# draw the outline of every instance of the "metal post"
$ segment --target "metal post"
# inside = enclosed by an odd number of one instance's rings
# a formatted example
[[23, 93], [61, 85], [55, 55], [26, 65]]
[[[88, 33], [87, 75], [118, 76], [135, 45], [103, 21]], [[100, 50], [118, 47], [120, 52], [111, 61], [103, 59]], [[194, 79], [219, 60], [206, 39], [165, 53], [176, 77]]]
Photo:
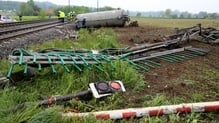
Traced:
[[99, 10], [99, 0], [97, 0], [97, 13]]
[[70, 11], [70, 0], [69, 1], [69, 13]]

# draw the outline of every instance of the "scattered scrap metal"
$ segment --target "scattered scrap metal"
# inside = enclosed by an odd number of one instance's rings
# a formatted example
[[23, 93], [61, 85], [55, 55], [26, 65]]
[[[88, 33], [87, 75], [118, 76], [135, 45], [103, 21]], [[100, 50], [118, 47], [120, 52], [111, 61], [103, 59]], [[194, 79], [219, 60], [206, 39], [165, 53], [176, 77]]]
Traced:
[[211, 28], [202, 28], [200, 24], [190, 28], [178, 29], [176, 30], [176, 34], [165, 37], [164, 41], [156, 43], [148, 44], [141, 44], [141, 46], [129, 47], [126, 48], [104, 49], [97, 52], [94, 52], [90, 50], [74, 50], [52, 49], [48, 49], [38, 52], [30, 52], [23, 49], [16, 49], [12, 51], [11, 55], [9, 55], [9, 61], [11, 62], [11, 66], [8, 72], [7, 77], [9, 78], [13, 72], [14, 66], [17, 65], [24, 65], [24, 74], [26, 74], [28, 67], [32, 67], [37, 68], [40, 70], [45, 67], [51, 67], [51, 71], [56, 74], [55, 64], [61, 64], [65, 70], [65, 71], [70, 72], [69, 65], [70, 64], [77, 70], [81, 72], [83, 69], [81, 68], [86, 68], [90, 69], [94, 67], [101, 71], [104, 71], [101, 65], [103, 62], [107, 62], [111, 64], [113, 70], [114, 69], [113, 60], [123, 60], [128, 62], [132, 65], [139, 70], [143, 70], [147, 71], [156, 66], [161, 65], [153, 59], [157, 59], [164, 60], [168, 62], [177, 62], [188, 59], [193, 57], [207, 54], [210, 50], [200, 48], [196, 48], [191, 46], [181, 47], [178, 45], [188, 41], [194, 36], [198, 34], [200, 36], [204, 39], [209, 41], [207, 43], [217, 43], [218, 39], [218, 30]]
[[52, 72], [56, 74], [55, 64], [61, 64], [65, 71], [69, 72], [71, 71], [68, 64], [72, 65], [74, 68], [80, 72], [84, 69], [81, 68], [86, 68], [90, 69], [94, 67], [95, 68], [101, 71], [105, 71], [104, 70], [101, 65], [104, 62], [108, 62], [114, 70], [113, 60], [123, 60], [129, 62], [135, 68], [139, 70], [143, 70], [147, 71], [155, 65], [160, 64], [151, 59], [156, 58], [170, 62], [177, 62], [188, 59], [193, 57], [207, 54], [209, 50], [199, 48], [195, 48], [191, 46], [184, 47], [172, 49], [169, 49], [170, 44], [161, 44], [157, 43], [157, 44], [144, 45], [144, 47], [140, 47], [124, 49], [107, 49], [103, 50], [98, 53], [94, 53], [90, 51], [73, 51], [59, 50], [42, 53], [32, 53], [27, 51], [23, 49], [17, 49], [13, 51], [11, 55], [9, 55], [9, 61], [11, 62], [11, 66], [6, 77], [10, 77], [13, 72], [15, 65], [24, 65], [24, 74], [27, 74], [28, 67], [38, 68], [39, 71], [46, 67], [50, 67]]
[[219, 30], [218, 30], [214, 28], [211, 27], [207, 28], [202, 28], [201, 34], [199, 34], [203, 37], [203, 41], [204, 41], [211, 44], [219, 44]]
[[130, 27], [138, 27], [139, 26], [138, 21], [132, 21], [127, 25]]
[[197, 25], [192, 27], [180, 29], [176, 28], [176, 34], [168, 36], [167, 38], [171, 39], [175, 39], [179, 38], [182, 41], [190, 41], [190, 40], [193, 36], [197, 36], [201, 38], [202, 39], [198, 39], [196, 40], [201, 41], [205, 43], [214, 44], [219, 44], [219, 30], [216, 29], [212, 27], [204, 28], [200, 25], [202, 24], [197, 24]]

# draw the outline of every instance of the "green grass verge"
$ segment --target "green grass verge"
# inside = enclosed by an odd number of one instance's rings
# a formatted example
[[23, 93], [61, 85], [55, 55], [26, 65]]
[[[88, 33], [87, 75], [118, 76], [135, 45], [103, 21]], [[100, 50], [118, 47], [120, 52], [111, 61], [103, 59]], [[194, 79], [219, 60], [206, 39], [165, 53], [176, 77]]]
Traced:
[[[30, 21], [43, 19], [39, 16], [22, 16], [22, 21]], [[13, 18], [18, 21], [19, 21], [19, 16], [14, 16], [11, 18]], [[50, 18], [57, 18], [57, 16], [53, 16]], [[45, 17], [45, 19], [46, 19], [50, 17]]]
[[[144, 77], [137, 72], [132, 66], [125, 62], [119, 61], [114, 61], [115, 69], [108, 63], [104, 63], [102, 66], [104, 72], [98, 70], [91, 66], [91, 70], [85, 69], [81, 72], [76, 71], [73, 66], [67, 66], [72, 69], [70, 73], [65, 72], [61, 65], [56, 66], [57, 74], [52, 74], [49, 68], [37, 73], [36, 77], [32, 80], [18, 83], [15, 88], [11, 88], [11, 87], [0, 90], [0, 112], [1, 122], [27, 122], [35, 123], [42, 122], [46, 123], [55, 122], [82, 122], [75, 119], [65, 119], [61, 118], [60, 112], [65, 110], [61, 106], [57, 106], [46, 109], [36, 107], [36, 101], [43, 98], [52, 95], [62, 95], [72, 93], [76, 93], [87, 89], [90, 82], [102, 81], [117, 80], [122, 80], [126, 88], [130, 90], [135, 89], [132, 91], [142, 89], [145, 84]], [[31, 46], [30, 50], [41, 50], [47, 48], [79, 49], [85, 48], [88, 49], [95, 49], [112, 48], [119, 47], [115, 34], [112, 30], [99, 29], [93, 32], [90, 32], [86, 30], [80, 30], [80, 37], [77, 41], [63, 40], [58, 40], [51, 42], [44, 43], [40, 45]], [[121, 98], [124, 98], [122, 94], [117, 93], [114, 95], [100, 100], [96, 99], [92, 99], [90, 102], [78, 101], [73, 100], [69, 102], [70, 106], [66, 106], [66, 110], [71, 107], [78, 106], [78, 110], [81, 112], [92, 111], [106, 110], [117, 109], [121, 108], [123, 105]], [[12, 109], [19, 104], [25, 102], [29, 102], [26, 107], [13, 113], [11, 109]], [[6, 72], [9, 67], [9, 63], [5, 60], [1, 60], [0, 65], [2, 69], [1, 72]], [[83, 122], [102, 122], [97, 120], [92, 117], [87, 117], [89, 118], [83, 119]], [[92, 109], [86, 106], [85, 103], [89, 103], [96, 108]], [[16, 67], [16, 70], [21, 69], [21, 67]]]

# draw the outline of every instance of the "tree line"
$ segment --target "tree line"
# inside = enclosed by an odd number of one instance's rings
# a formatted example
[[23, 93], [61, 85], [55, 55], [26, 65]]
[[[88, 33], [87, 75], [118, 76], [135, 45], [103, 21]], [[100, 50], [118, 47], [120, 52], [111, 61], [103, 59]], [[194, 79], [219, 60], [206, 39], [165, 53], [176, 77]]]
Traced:
[[177, 10], [166, 9], [165, 11], [161, 11], [149, 12], [140, 12], [132, 13], [132, 17], [134, 14], [134, 16], [139, 17], [143, 17], [158, 18], [170, 18], [174, 19], [181, 18], [179, 19], [190, 18], [194, 18], [209, 19], [215, 19], [219, 18], [219, 13], [210, 13], [203, 11], [198, 12], [200, 13], [192, 13], [185, 11], [186, 12], [181, 12]]
[[[26, 2], [6, 1], [0, 1], [0, 14], [2, 10], [3, 11], [6, 11], [11, 10], [9, 11], [17, 14], [15, 15], [21, 16], [19, 15], [26, 16], [39, 16], [43, 18], [43, 17], [48, 16], [52, 16], [57, 15], [58, 11], [61, 10], [65, 12], [66, 14], [70, 12], [70, 11], [74, 11], [77, 14], [97, 11], [97, 8], [93, 8], [84, 6], [60, 6], [53, 4], [49, 2], [34, 2], [34, 0], [29, 0]], [[159, 18], [174, 18], [172, 19], [178, 18], [182, 18], [180, 19], [187, 18], [191, 18], [214, 19], [219, 18], [219, 14], [217, 13], [210, 13], [203, 11], [200, 12], [195, 14], [185, 11], [186, 12], [181, 12], [177, 10], [166, 9], [165, 11], [147, 12], [134, 12], [130, 11], [128, 15], [140, 17]], [[112, 10], [117, 8], [111, 8], [113, 7], [105, 6], [107, 7], [98, 8], [98, 11]], [[52, 12], [48, 12], [44, 9], [48, 9], [52, 10]]]
[[[66, 14], [72, 11], [73, 11], [77, 14], [89, 12], [92, 12], [97, 11], [97, 8], [93, 8], [84, 6], [58, 6], [54, 4], [52, 4], [48, 2], [43, 2], [50, 6], [51, 7], [46, 8], [42, 8], [42, 4], [39, 4], [39, 2], [34, 2], [34, 0], [28, 0], [27, 2], [23, 2], [5, 1], [0, 1], [0, 7], [1, 11], [8, 11], [8, 10], [12, 11], [17, 14], [15, 15], [22, 16], [43, 16], [41, 17], [48, 16], [53, 16], [57, 15], [59, 10], [60, 10], [66, 13]], [[107, 6], [105, 7], [99, 8], [98, 11], [112, 10], [116, 8], [109, 7]], [[46, 9], [49, 9], [53, 11], [51, 12], [47, 12]], [[44, 6], [46, 6], [45, 4]]]

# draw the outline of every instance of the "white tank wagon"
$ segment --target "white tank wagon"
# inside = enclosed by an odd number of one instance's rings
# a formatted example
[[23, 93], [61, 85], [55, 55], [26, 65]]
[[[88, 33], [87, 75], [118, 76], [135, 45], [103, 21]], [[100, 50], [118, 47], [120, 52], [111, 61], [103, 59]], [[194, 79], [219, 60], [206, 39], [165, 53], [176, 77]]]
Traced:
[[130, 20], [130, 19], [126, 11], [122, 10], [113, 10], [109, 11], [95, 12], [90, 13], [78, 14], [75, 19], [76, 28], [78, 29], [81, 28], [104, 27], [121, 27], [125, 26], [126, 22]]

